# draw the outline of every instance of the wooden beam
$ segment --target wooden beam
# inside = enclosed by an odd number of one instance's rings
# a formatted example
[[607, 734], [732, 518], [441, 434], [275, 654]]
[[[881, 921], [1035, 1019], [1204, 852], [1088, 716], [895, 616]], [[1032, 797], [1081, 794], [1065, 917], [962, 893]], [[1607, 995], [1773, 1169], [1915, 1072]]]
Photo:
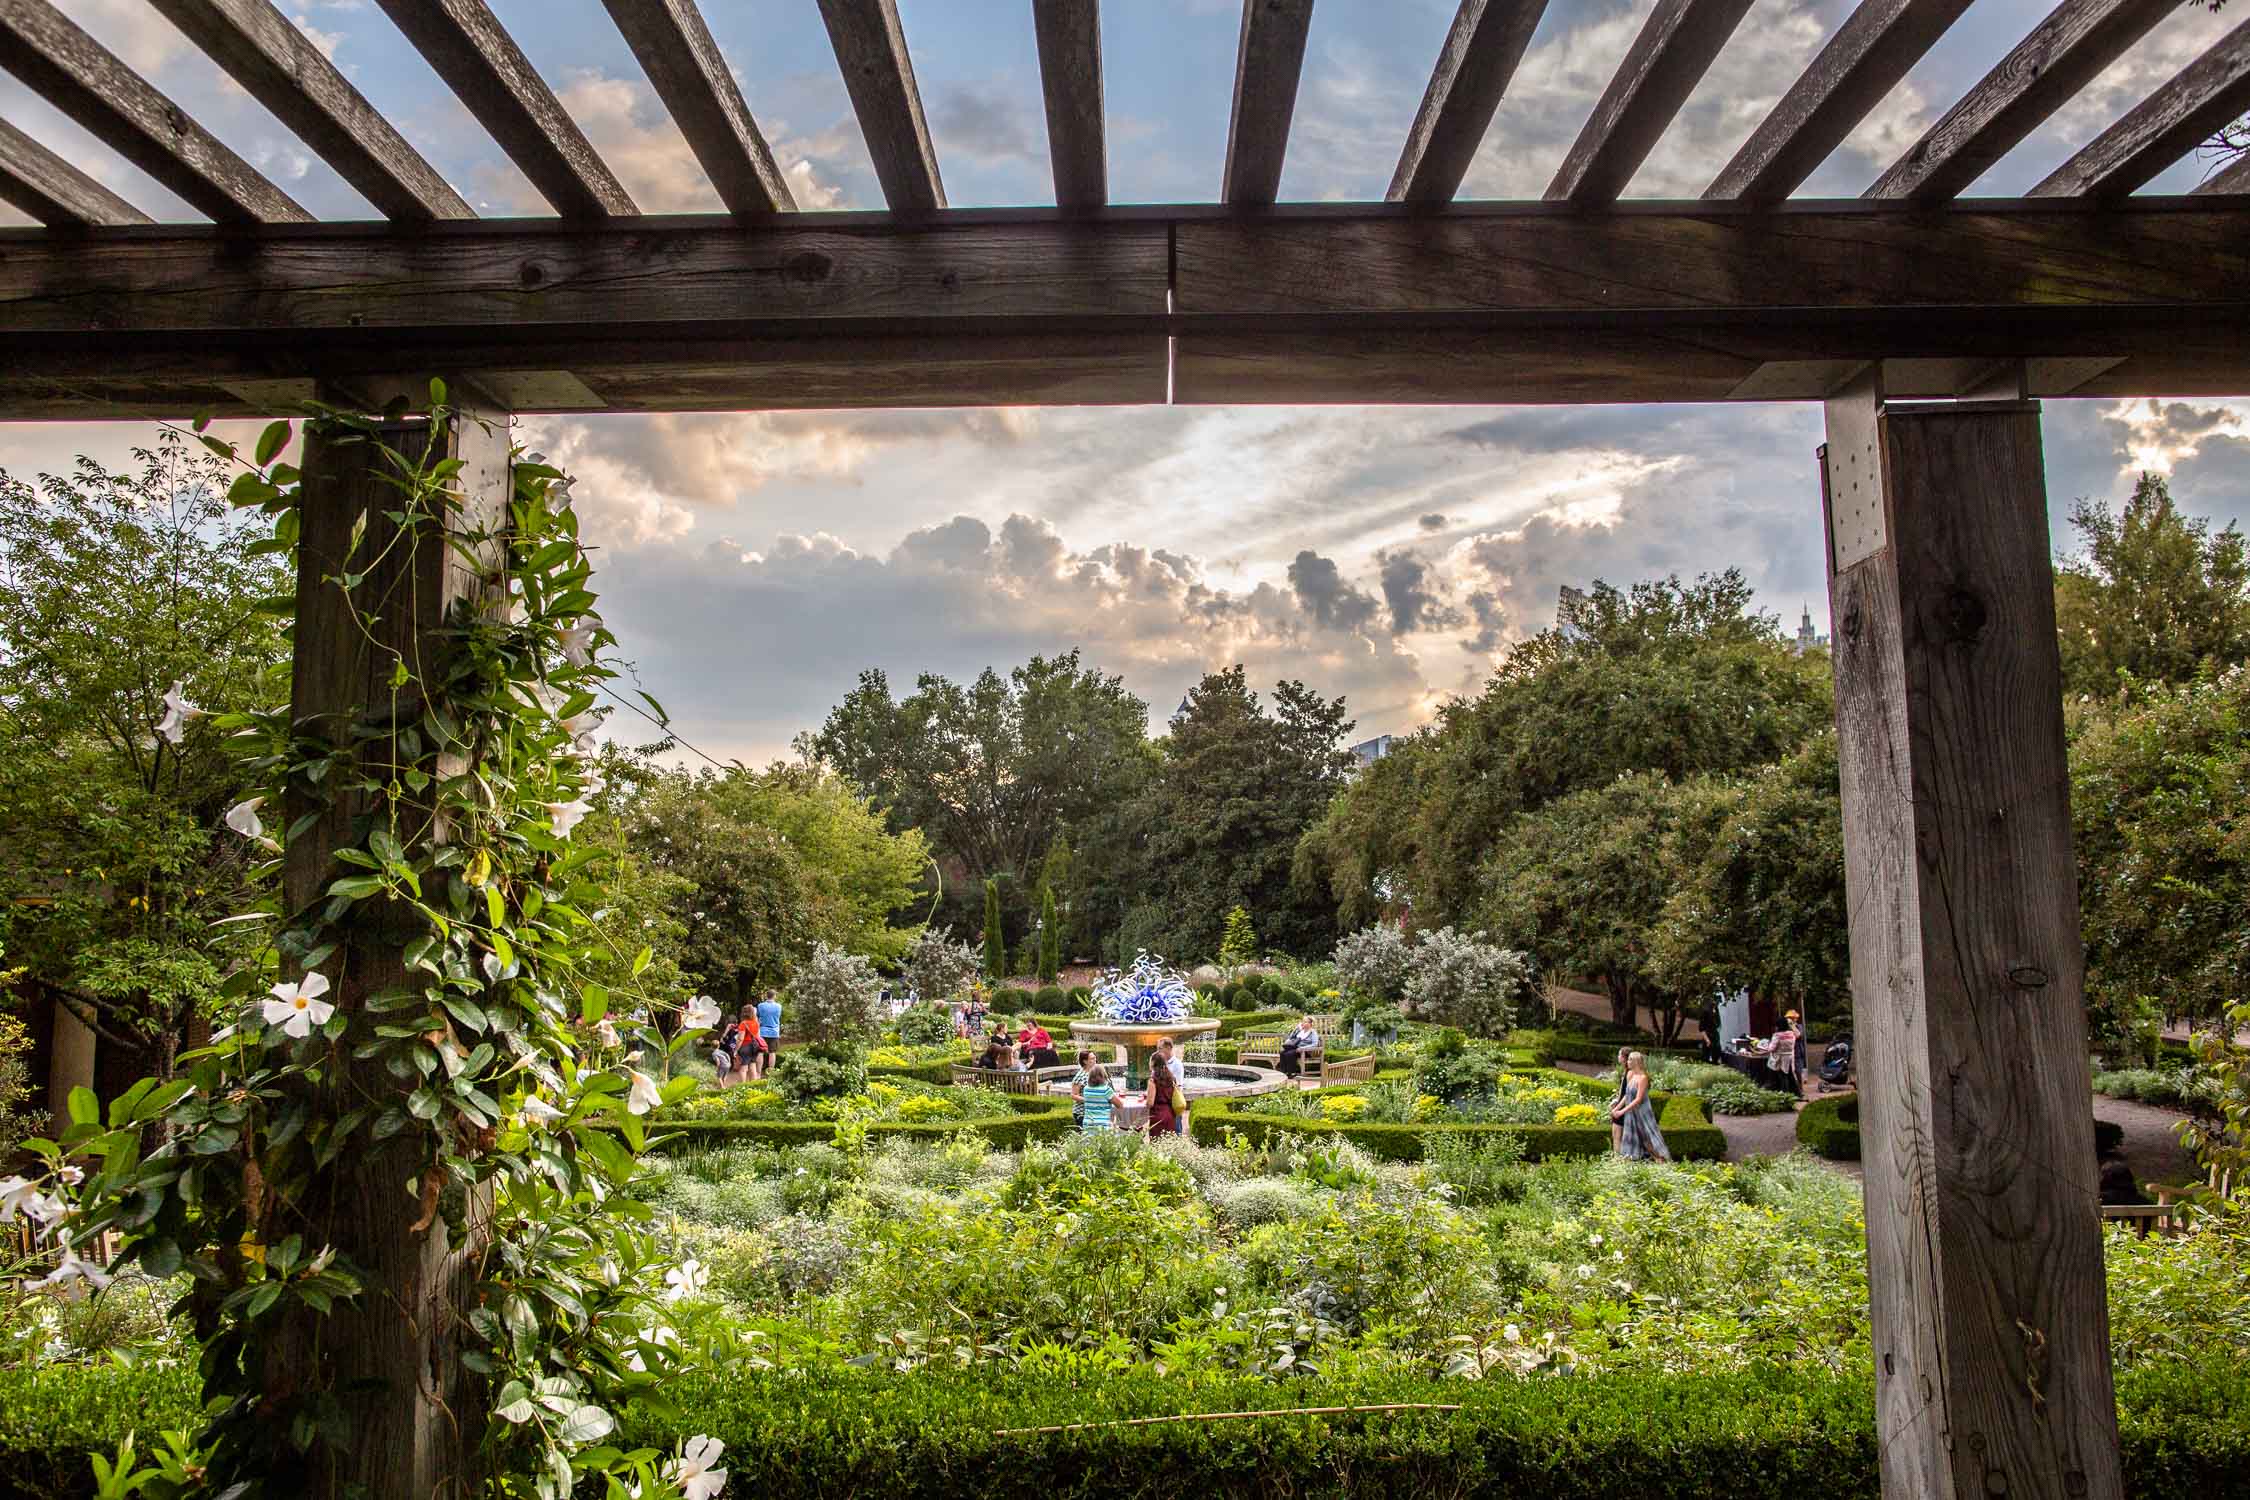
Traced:
[[638, 213], [632, 199], [483, 0], [377, 0], [384, 12], [556, 212], [566, 218], [622, 217]]
[[1057, 204], [1065, 209], [1098, 208], [1107, 202], [1104, 88], [1098, 0], [1033, 0], [1033, 12], [1040, 62], [1048, 136]]
[[820, 0], [820, 7], [843, 78], [889, 208], [904, 218], [923, 218], [948, 206], [895, 0]]
[[1588, 207], [1613, 201], [1620, 196], [1750, 7], [1750, 0], [1659, 0], [1544, 196]]
[[1221, 199], [1232, 208], [1271, 205], [1277, 197], [1311, 19], [1313, 0], [1244, 0]]
[[1970, 0], [1863, 0], [1707, 189], [1705, 198], [1771, 204], [1785, 199], [1814, 172], [1966, 9]]
[[1869, 188], [1864, 196], [1927, 204], [1943, 202], [1959, 195], [2178, 5], [2178, 0], [2064, 0], [2028, 36], [1971, 89]]
[[1429, 207], [1453, 200], [1486, 134], [1493, 115], [1543, 15], [1547, 0], [1461, 0], [1387, 191], [1387, 200]]
[[152, 222], [147, 216], [86, 173], [6, 121], [0, 119], [0, 197], [49, 227], [80, 228], [93, 226]]
[[2193, 195], [2250, 194], [2250, 150], [2235, 156], [2232, 161], [2207, 177], [2205, 181], [2192, 190]]
[[220, 65], [229, 75], [387, 218], [408, 222], [475, 217], [467, 203], [270, 0], [151, 0], [151, 6]]
[[1859, 1057], [1879, 1449], [1884, 1493], [1927, 1497], [2062, 1496], [2115, 1500], [2122, 1494], [2085, 1049], [2083, 973], [2038, 406], [2005, 401], [1882, 413], [1870, 391], [1831, 405], [1823, 459], [1855, 1023]]
[[46, 0], [0, 0], [0, 63], [51, 104], [195, 208], [221, 223], [304, 222], [312, 216]]
[[694, 0], [603, 0], [609, 12], [728, 210], [751, 217], [795, 208], [793, 196]]
[[2246, 22], [2215, 43], [2148, 98], [2088, 144], [2031, 190], [2031, 197], [2079, 197], [2112, 200], [2130, 195], [2250, 108], [2250, 22]]

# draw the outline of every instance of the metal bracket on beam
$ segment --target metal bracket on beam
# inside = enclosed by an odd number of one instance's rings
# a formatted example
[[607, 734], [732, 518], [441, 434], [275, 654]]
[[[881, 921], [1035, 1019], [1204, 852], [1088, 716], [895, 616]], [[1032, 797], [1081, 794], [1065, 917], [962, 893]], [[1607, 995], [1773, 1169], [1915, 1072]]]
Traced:
[[1839, 574], [1881, 551], [1888, 543], [1884, 506], [1878, 421], [1883, 405], [1881, 364], [1877, 361], [1854, 374], [1828, 396], [1824, 406], [1827, 441], [1822, 450], [1828, 496], [1829, 539], [1833, 572]]

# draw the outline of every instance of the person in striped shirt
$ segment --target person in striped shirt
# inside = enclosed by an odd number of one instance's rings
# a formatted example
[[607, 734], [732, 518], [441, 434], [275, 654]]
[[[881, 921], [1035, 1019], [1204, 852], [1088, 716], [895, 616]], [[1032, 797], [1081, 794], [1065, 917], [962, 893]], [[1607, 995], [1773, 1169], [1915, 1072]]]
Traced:
[[1113, 1126], [1113, 1105], [1115, 1091], [1106, 1068], [1096, 1062], [1087, 1072], [1087, 1081], [1080, 1094], [1082, 1109], [1082, 1130], [1088, 1133], [1109, 1131]]

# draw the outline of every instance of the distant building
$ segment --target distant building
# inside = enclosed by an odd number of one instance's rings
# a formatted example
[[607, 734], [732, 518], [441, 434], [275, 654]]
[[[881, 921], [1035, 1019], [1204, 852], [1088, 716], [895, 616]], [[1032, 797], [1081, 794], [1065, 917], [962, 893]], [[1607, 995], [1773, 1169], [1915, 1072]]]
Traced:
[[1349, 752], [1363, 769], [1389, 754], [1393, 741], [1393, 736], [1385, 734], [1349, 747]]
[[1802, 607], [1800, 624], [1796, 636], [1796, 651], [1801, 655], [1815, 648], [1826, 648], [1829, 644], [1829, 637], [1817, 634], [1809, 614], [1809, 604]]
[[1565, 583], [1560, 586], [1555, 621], [1557, 628], [1566, 635], [1576, 637], [1582, 634], [1579, 623], [1580, 615], [1587, 603], [1588, 596], [1585, 591]]

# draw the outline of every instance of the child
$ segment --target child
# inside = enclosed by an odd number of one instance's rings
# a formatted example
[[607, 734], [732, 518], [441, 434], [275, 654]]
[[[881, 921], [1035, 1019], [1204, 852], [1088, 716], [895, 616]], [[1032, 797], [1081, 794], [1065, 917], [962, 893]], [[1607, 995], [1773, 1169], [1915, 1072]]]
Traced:
[[1081, 1128], [1086, 1133], [1106, 1132], [1114, 1127], [1112, 1110], [1114, 1094], [1107, 1070], [1097, 1062], [1088, 1071], [1086, 1085], [1079, 1092], [1083, 1113]]

